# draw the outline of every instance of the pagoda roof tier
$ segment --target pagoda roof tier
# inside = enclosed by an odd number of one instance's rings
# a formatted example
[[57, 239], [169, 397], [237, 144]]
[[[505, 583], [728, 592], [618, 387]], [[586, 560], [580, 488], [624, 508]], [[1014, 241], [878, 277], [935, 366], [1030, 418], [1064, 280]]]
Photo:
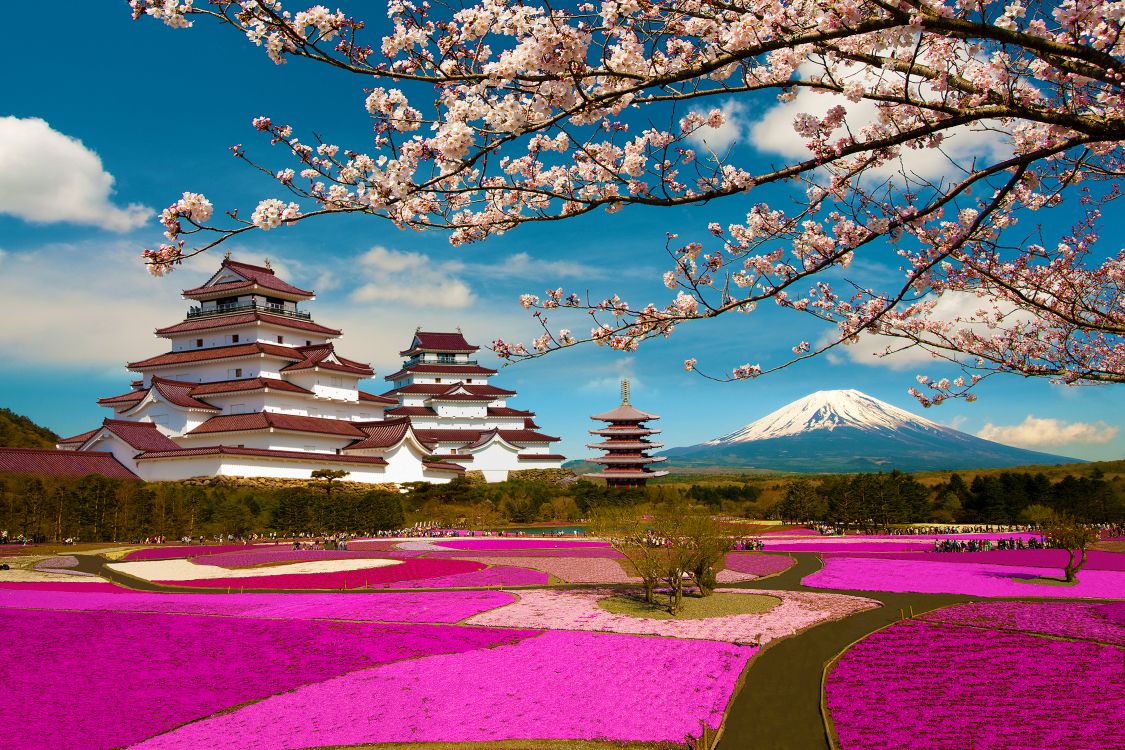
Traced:
[[365, 392], [366, 391], [358, 390], [358, 397], [361, 402], [366, 402], [390, 405], [397, 405], [398, 401], [394, 399]]
[[129, 370], [142, 370], [193, 363], [218, 360], [257, 357], [272, 357], [295, 361], [307, 359], [300, 351], [292, 347], [262, 342], [252, 342], [227, 346], [171, 352], [128, 364]]
[[411, 345], [407, 349], [400, 352], [400, 356], [411, 356], [415, 354], [424, 352], [443, 353], [469, 353], [478, 351], [479, 347], [469, 344], [460, 331], [450, 332], [427, 332], [419, 330], [415, 332]]
[[474, 364], [451, 364], [421, 362], [413, 364], [406, 365], [398, 372], [385, 376], [384, 380], [391, 381], [400, 379], [408, 375], [432, 374], [439, 375], [483, 375], [488, 376], [495, 375], [498, 371]]
[[485, 384], [464, 384], [460, 383], [450, 384], [413, 384], [391, 390], [381, 395], [389, 397], [401, 394], [406, 395], [438, 395], [461, 389], [473, 395], [499, 397], [515, 396], [516, 392]]
[[201, 286], [183, 291], [183, 296], [198, 300], [227, 296], [241, 292], [258, 292], [271, 296], [278, 296], [309, 300], [315, 296], [314, 292], [298, 288], [278, 278], [271, 268], [239, 262], [228, 258], [223, 261], [220, 270]]
[[638, 410], [628, 403], [624, 403], [611, 411], [600, 414], [594, 415], [590, 419], [609, 422], [640, 422], [660, 419], [659, 416]]
[[296, 347], [296, 351], [304, 356], [301, 360], [283, 368], [281, 372], [286, 372], [313, 369], [323, 369], [369, 377], [374, 375], [374, 371], [368, 364], [346, 359], [335, 352], [332, 343], [325, 344]]
[[433, 444], [440, 443], [456, 443], [462, 446], [477, 443], [482, 435], [492, 432], [497, 432], [501, 438], [513, 444], [558, 442], [560, 438], [550, 436], [531, 430], [487, 430], [459, 429], [416, 429], [415, 434], [424, 442]]
[[274, 390], [306, 395], [313, 395], [312, 391], [279, 378], [265, 377], [219, 381], [195, 385], [191, 392], [191, 396], [215, 396], [261, 390]]
[[175, 325], [155, 330], [156, 335], [166, 337], [182, 334], [236, 327], [244, 327], [248, 325], [268, 324], [289, 329], [318, 334], [330, 337], [340, 336], [342, 332], [307, 320], [281, 315], [256, 312], [237, 312], [222, 313], [206, 317], [194, 317]]
[[386, 459], [377, 456], [341, 455], [333, 453], [321, 453], [272, 449], [261, 449], [219, 445], [213, 446], [194, 447], [163, 451], [147, 451], [137, 456], [136, 460], [189, 458], [198, 456], [219, 455], [252, 456], [290, 461], [300, 461], [314, 463], [343, 463], [377, 465], [388, 465]]
[[106, 418], [101, 429], [106, 430], [115, 435], [131, 447], [139, 451], [156, 450], [178, 450], [179, 446], [160, 431], [154, 423], [111, 419]]
[[660, 456], [646, 456], [640, 455], [632, 456], [608, 455], [588, 459], [590, 462], [609, 465], [614, 464], [646, 464], [666, 461], [668, 457]]
[[625, 449], [650, 450], [663, 447], [662, 443], [652, 443], [644, 441], [616, 440], [611, 440], [600, 443], [592, 444], [587, 444], [587, 448], [604, 450]]
[[634, 471], [618, 470], [607, 470], [602, 472], [584, 474], [585, 477], [608, 479], [646, 479], [665, 476], [671, 472], [663, 470], [657, 471], [638, 470]]
[[589, 431], [589, 434], [612, 438], [615, 437], [638, 437], [662, 433], [660, 429], [654, 429], [638, 427], [610, 427], [606, 427]]
[[437, 412], [430, 407], [415, 407], [400, 406], [385, 410], [385, 415], [390, 416], [421, 417], [437, 417]]
[[96, 474], [112, 478], [139, 480], [137, 476], [117, 460], [111, 452], [17, 448], [0, 448], [0, 472], [57, 477], [80, 477], [92, 474]]
[[190, 435], [257, 430], [280, 430], [342, 436], [362, 439], [368, 435], [352, 421], [284, 414], [275, 412], [255, 412], [244, 414], [213, 416], [186, 434]]

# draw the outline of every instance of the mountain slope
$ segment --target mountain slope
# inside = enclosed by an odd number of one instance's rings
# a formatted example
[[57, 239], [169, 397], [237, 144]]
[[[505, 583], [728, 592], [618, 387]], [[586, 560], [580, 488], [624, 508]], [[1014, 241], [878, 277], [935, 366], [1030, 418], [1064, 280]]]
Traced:
[[48, 429], [38, 425], [28, 418], [13, 412], [5, 408], [0, 408], [0, 446], [5, 447], [34, 448], [53, 448], [58, 439], [57, 435]]
[[1076, 463], [1078, 459], [1031, 451], [985, 440], [924, 419], [855, 390], [819, 391], [786, 406], [730, 434], [698, 445], [664, 451], [671, 465], [686, 467], [735, 466], [799, 472], [845, 472], [891, 470], [918, 471], [1016, 466], [1034, 464]]

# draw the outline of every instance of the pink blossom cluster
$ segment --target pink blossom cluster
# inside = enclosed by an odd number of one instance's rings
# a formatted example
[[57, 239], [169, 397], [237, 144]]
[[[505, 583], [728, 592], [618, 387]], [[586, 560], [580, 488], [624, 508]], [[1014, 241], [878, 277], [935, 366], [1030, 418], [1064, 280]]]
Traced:
[[1115, 604], [1102, 604], [1083, 602], [1038, 601], [1034, 602], [1008, 601], [991, 601], [962, 604], [931, 611], [919, 616], [926, 621], [1007, 630], [1014, 630], [1073, 639], [1093, 640], [1112, 645], [1125, 646], [1125, 602]]
[[536, 550], [581, 549], [612, 549], [607, 542], [591, 540], [546, 539], [510, 538], [484, 537], [483, 538], [453, 539], [444, 539], [436, 543], [442, 547], [461, 550], [489, 550], [523, 550], [532, 549]]
[[825, 558], [823, 569], [804, 578], [802, 583], [808, 587], [843, 590], [963, 594], [990, 597], [1101, 598], [1118, 598], [1125, 589], [1125, 571], [1082, 570], [1075, 585], [1054, 585], [1032, 582], [1036, 578], [1061, 579], [1062, 569], [1039, 568], [973, 563], [932, 562], [928, 559], [908, 560], [843, 556]]
[[455, 623], [473, 615], [514, 602], [516, 597], [509, 593], [490, 591], [435, 592], [414, 591], [344, 594], [297, 593], [291, 594], [212, 594], [140, 592], [107, 584], [74, 584], [49, 582], [40, 584], [0, 584], [0, 607], [30, 609], [208, 615], [289, 620], [321, 619], [378, 622], [429, 623]]
[[[623, 559], [623, 555], [610, 547], [593, 547], [589, 548], [543, 549], [469, 550], [459, 550], [439, 551], [423, 553], [428, 557], [464, 557], [469, 554], [475, 559], [482, 559], [490, 557], [557, 557]], [[395, 557], [400, 556], [401, 552], [395, 552]]]
[[[7, 636], [0, 643], [0, 663], [11, 666], [4, 675], [5, 699], [0, 702], [0, 724], [4, 729], [3, 745], [11, 750], [104, 750], [127, 746], [238, 705], [383, 664], [436, 654], [464, 652], [517, 641], [533, 633], [436, 625], [402, 625], [107, 612], [32, 611], [0, 608], [0, 627]], [[107, 710], [106, 696], [112, 695], [112, 710]]]
[[296, 747], [361, 745], [403, 742], [485, 742], [517, 739], [681, 743], [700, 734], [700, 722], [717, 729], [742, 670], [756, 648], [716, 643], [587, 633], [551, 632], [505, 645], [425, 658], [351, 672], [187, 725], [138, 745], [138, 750], [182, 750], [209, 746], [237, 750], [279, 750]]
[[193, 545], [153, 547], [129, 551], [122, 559], [126, 561], [175, 559], [180, 558], [192, 558], [202, 556], [236, 551], [270, 549], [278, 549], [279, 545], [226, 544], [228, 545]]
[[1111, 747], [1120, 736], [1120, 727], [1125, 718], [1125, 685], [1119, 648], [1088, 642], [1071, 642], [1002, 631], [943, 625], [912, 619], [895, 623], [852, 646], [829, 672], [825, 687], [827, 706], [842, 749], [884, 747], [925, 750], [949, 747], [1032, 748]]
[[495, 565], [479, 570], [451, 575], [401, 581], [391, 585], [392, 588], [458, 588], [492, 586], [523, 586], [546, 585], [548, 581], [548, 575], [541, 571], [505, 565]]
[[783, 572], [795, 564], [795, 560], [787, 555], [751, 553], [740, 553], [736, 552], [727, 554], [725, 561], [727, 570], [753, 574], [758, 577], [772, 575]]
[[[284, 546], [276, 547], [272, 546], [258, 549], [226, 552], [194, 558], [197, 564], [233, 568], [241, 568], [279, 563], [298, 562], [318, 560], [354, 559], [380, 559], [390, 557], [391, 553], [380, 554], [376, 551], [356, 550], [294, 550]], [[395, 551], [394, 557], [404, 556]], [[268, 568], [264, 568], [263, 573], [269, 573]]]
[[477, 615], [467, 620], [467, 624], [497, 627], [521, 627], [606, 632], [664, 636], [672, 638], [695, 639], [762, 645], [820, 623], [839, 619], [879, 606], [878, 602], [858, 597], [819, 593], [737, 589], [718, 589], [719, 592], [739, 595], [764, 594], [780, 600], [777, 606], [766, 612], [694, 619], [653, 619], [612, 613], [598, 606], [598, 601], [618, 593], [607, 589], [571, 590], [548, 589], [518, 591], [519, 602]]
[[[875, 556], [885, 559], [896, 559], [912, 561], [926, 561], [946, 563], [969, 563], [1036, 568], [1050, 568], [1062, 570], [1068, 559], [1067, 552], [1060, 549], [992, 550], [988, 551], [936, 553], [930, 550], [919, 552], [898, 552], [885, 552], [881, 549], [861, 547], [858, 551], [850, 548], [845, 551], [824, 551], [825, 556], [853, 556], [862, 557]], [[1088, 550], [1083, 570], [1104, 570], [1125, 571], [1125, 554], [1096, 550]]]

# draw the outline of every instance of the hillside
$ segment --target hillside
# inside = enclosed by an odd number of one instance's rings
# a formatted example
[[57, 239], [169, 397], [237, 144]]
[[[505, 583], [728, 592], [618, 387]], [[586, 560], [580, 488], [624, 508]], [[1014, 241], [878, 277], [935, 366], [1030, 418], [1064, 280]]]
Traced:
[[27, 417], [17, 414], [6, 408], [0, 408], [0, 447], [37, 448], [53, 448], [58, 440], [58, 436], [50, 430], [35, 423]]

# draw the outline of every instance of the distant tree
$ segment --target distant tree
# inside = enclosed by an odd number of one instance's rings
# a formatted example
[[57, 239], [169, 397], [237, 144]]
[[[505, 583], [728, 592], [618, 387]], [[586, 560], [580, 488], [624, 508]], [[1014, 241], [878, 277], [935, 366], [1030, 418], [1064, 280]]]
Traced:
[[366, 527], [372, 531], [385, 531], [401, 529], [407, 526], [403, 509], [401, 496], [397, 493], [384, 490], [373, 490], [363, 494], [361, 498], [363, 509], [363, 516], [367, 522]]
[[315, 480], [322, 481], [325, 491], [327, 499], [330, 501], [335, 482], [345, 478], [351, 473], [344, 470], [319, 469], [311, 472], [311, 478]]
[[717, 584], [717, 576], [725, 566], [725, 558], [731, 547], [730, 536], [719, 522], [708, 513], [694, 511], [682, 515], [681, 536], [678, 543], [684, 546], [689, 554], [688, 572], [699, 591], [701, 597], [710, 596]]
[[588, 528], [591, 534], [604, 540], [623, 556], [632, 572], [641, 578], [644, 588], [644, 601], [653, 604], [655, 590], [665, 569], [663, 549], [656, 542], [650, 521], [633, 508], [605, 507], [596, 510], [591, 516]]
[[[1046, 525], [1044, 530], [1048, 543], [1052, 546], [1066, 550], [1068, 554], [1068, 559], [1064, 569], [1064, 580], [1069, 583], [1076, 581], [1078, 573], [1086, 563], [1088, 547], [1099, 539], [1096, 529], [1064, 516], [1057, 516]], [[1074, 560], [1078, 554], [1078, 561]]]

